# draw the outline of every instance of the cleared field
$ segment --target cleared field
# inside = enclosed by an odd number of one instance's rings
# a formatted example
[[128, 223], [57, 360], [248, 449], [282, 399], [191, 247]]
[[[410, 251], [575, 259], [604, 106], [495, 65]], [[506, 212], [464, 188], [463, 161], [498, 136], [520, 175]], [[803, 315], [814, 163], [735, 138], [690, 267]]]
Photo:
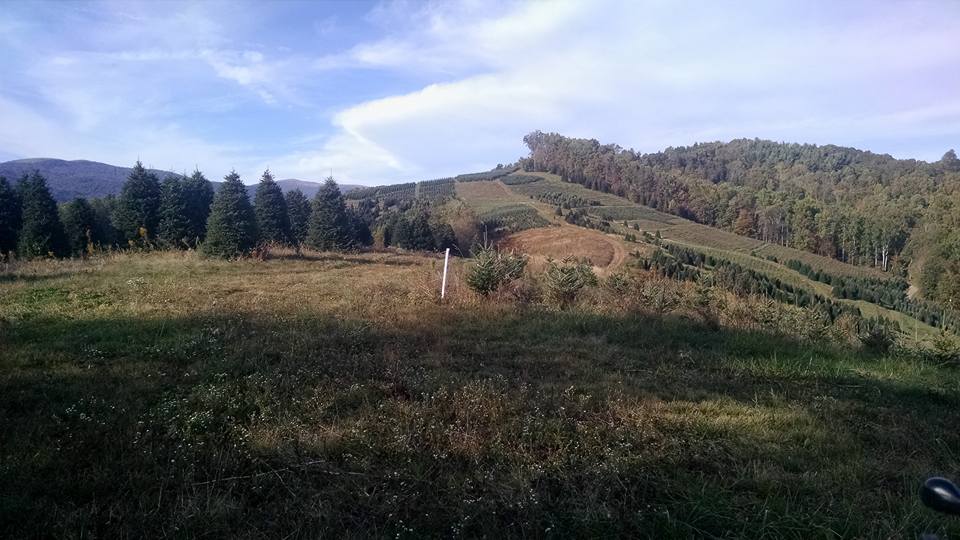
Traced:
[[548, 257], [558, 261], [568, 257], [589, 260], [592, 265], [602, 270], [618, 268], [626, 259], [626, 252], [621, 242], [597, 231], [566, 225], [565, 226], [526, 230], [506, 237], [500, 244], [503, 248], [516, 250], [529, 255], [540, 261], [545, 261]]
[[442, 263], [434, 258], [385, 254], [342, 255], [309, 253], [306, 259], [227, 262], [200, 259], [191, 253], [126, 254], [87, 261], [45, 261], [17, 267], [0, 277], [0, 537], [420, 538], [424, 537], [755, 538], [916, 538], [923, 532], [960, 536], [958, 520], [922, 509], [916, 494], [923, 477], [960, 470], [960, 370], [907, 356], [880, 356], [769, 331], [701, 323], [694, 312], [662, 315], [620, 312], [611, 301], [581, 303], [566, 310], [475, 299], [463, 285], [461, 261], [455, 260], [447, 304], [435, 301]]
[[461, 182], [457, 181], [455, 190], [456, 195], [479, 214], [486, 212], [508, 203], [527, 204], [528, 199], [513, 192], [506, 186], [498, 181], [479, 181]]
[[533, 202], [527, 198], [513, 192], [500, 181], [475, 181], [461, 182], [456, 183], [456, 195], [484, 221], [494, 224], [501, 232], [514, 232], [532, 228], [544, 227], [556, 222], [556, 218], [551, 212], [551, 207]]

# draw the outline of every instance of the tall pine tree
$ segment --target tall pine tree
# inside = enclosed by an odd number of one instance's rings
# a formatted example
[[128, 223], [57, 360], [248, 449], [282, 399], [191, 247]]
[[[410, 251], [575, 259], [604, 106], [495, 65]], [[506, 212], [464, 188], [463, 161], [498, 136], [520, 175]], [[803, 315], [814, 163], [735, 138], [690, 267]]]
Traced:
[[286, 193], [285, 197], [291, 232], [292, 239], [295, 244], [303, 244], [306, 240], [308, 231], [311, 212], [311, 206], [310, 202], [304, 194], [297, 188]]
[[122, 188], [114, 218], [114, 223], [116, 227], [124, 236], [126, 240], [133, 242], [143, 239], [150, 239], [156, 236], [159, 222], [160, 194], [160, 182], [154, 174], [147, 171], [138, 160]]
[[307, 244], [311, 247], [318, 250], [341, 250], [348, 249], [353, 245], [352, 232], [352, 227], [348, 216], [344, 199], [336, 183], [332, 178], [328, 178], [324, 184], [318, 191], [313, 202], [308, 231]]
[[5, 177], [0, 176], [0, 258], [7, 254], [16, 252], [17, 240], [21, 224], [21, 207], [19, 198], [16, 191]]
[[56, 203], [51, 194], [44, 178], [37, 171], [30, 175], [25, 175], [19, 182], [17, 188], [19, 198], [21, 202], [22, 222], [18, 243], [18, 252], [21, 257], [27, 258], [50, 255], [59, 256], [65, 255], [67, 251], [65, 232], [60, 219]]
[[254, 207], [260, 243], [269, 243], [274, 242], [284, 244], [291, 243], [291, 229], [286, 202], [282, 191], [268, 169], [263, 174], [255, 194]]
[[189, 239], [190, 244], [194, 246], [206, 236], [206, 224], [209, 216], [214, 195], [213, 185], [197, 169], [191, 176], [182, 180], [184, 195], [187, 202], [187, 214], [190, 226]]
[[185, 179], [174, 176], [167, 176], [161, 186], [160, 220], [158, 227], [158, 235], [161, 241], [168, 247], [187, 248], [192, 245], [193, 239], [189, 213], [189, 203], [184, 186]]
[[214, 198], [207, 224], [207, 234], [202, 248], [204, 253], [215, 257], [234, 258], [248, 254], [255, 245], [257, 236], [255, 216], [247, 195], [246, 188], [236, 172], [231, 172], [224, 180]]
[[77, 198], [60, 208], [60, 215], [65, 231], [70, 254], [74, 256], [83, 256], [93, 247], [97, 245], [96, 231], [98, 226], [96, 213], [93, 208], [85, 198]]
[[123, 240], [122, 236], [118, 230], [114, 227], [112, 217], [115, 213], [117, 205], [117, 197], [111, 194], [101, 198], [96, 198], [89, 201], [90, 205], [94, 212], [95, 218], [95, 231], [94, 236], [96, 240], [96, 244], [102, 247], [112, 247], [120, 245]]

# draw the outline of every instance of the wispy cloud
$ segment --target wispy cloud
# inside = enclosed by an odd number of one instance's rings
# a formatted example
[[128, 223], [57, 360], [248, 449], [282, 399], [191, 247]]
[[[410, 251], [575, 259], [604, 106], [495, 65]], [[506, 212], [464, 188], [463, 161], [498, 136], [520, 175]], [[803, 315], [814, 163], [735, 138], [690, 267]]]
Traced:
[[857, 145], [897, 155], [934, 159], [959, 140], [960, 48], [956, 46], [960, 3], [750, 3], [578, 1], [495, 3], [466, 0], [461, 2], [386, 2], [365, 13], [280, 13], [286, 4], [145, 3], [19, 4], [0, 17], [0, 67], [8, 76], [0, 86], [0, 150], [4, 155], [78, 157], [123, 163], [140, 156], [158, 166], [226, 171], [235, 166], [251, 180], [266, 165], [281, 176], [317, 179], [332, 171], [345, 181], [382, 182], [448, 175], [512, 160], [524, 152], [520, 138], [535, 128], [593, 137], [648, 151], [705, 140], [745, 137]]

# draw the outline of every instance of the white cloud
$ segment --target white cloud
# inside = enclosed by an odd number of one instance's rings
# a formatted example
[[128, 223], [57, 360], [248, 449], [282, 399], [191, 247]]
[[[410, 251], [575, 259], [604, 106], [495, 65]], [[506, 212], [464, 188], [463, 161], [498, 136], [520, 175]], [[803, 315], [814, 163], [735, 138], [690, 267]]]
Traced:
[[[525, 154], [521, 137], [534, 128], [588, 137], [648, 151], [700, 141], [754, 136], [791, 141], [866, 145], [885, 153], [905, 140], [960, 138], [960, 76], [956, 29], [960, 24], [960, 3], [750, 3], [578, 1], [503, 3], [469, 0], [460, 2], [393, 2], [380, 5], [368, 17], [381, 33], [339, 52], [319, 54], [307, 45], [293, 50], [245, 42], [241, 36], [258, 34], [257, 14], [228, 4], [107, 4], [108, 10], [78, 9], [76, 26], [91, 25], [81, 44], [44, 52], [32, 26], [0, 15], [0, 44], [21, 61], [6, 72], [22, 72], [0, 86], [0, 149], [8, 154], [85, 158], [124, 163], [141, 156], [158, 167], [193, 168], [224, 172], [235, 166], [249, 182], [268, 166], [280, 177], [322, 178], [332, 171], [341, 181], [376, 183], [436, 177], [489, 167]], [[316, 132], [293, 131], [270, 146], [250, 143], [240, 134], [225, 140], [217, 126], [195, 124], [195, 118], [216, 113], [227, 121], [251, 117], [253, 108], [269, 123], [265, 109], [316, 119]], [[358, 75], [376, 88], [379, 75], [425, 82], [409, 91], [356, 103], [347, 89], [331, 99], [323, 90]], [[309, 24], [316, 39], [332, 31], [340, 21], [330, 16]], [[927, 149], [921, 157], [937, 159], [946, 147]]]
[[[600, 2], [537, 2], [510, 5], [493, 16], [478, 16], [473, 6], [430, 5], [407, 14], [410, 4], [394, 5], [377, 16], [410, 31], [353, 48], [347, 55], [357, 64], [409, 71], [460, 74], [457, 79], [405, 94], [357, 104], [338, 112], [334, 121], [344, 132], [313, 155], [300, 151], [305, 176], [311, 174], [307, 164], [334, 161], [347, 164], [345, 174], [349, 179], [400, 180], [417, 173], [439, 177], [512, 159], [525, 152], [520, 138], [534, 128], [596, 138], [648, 151], [705, 140], [757, 137], [806, 142], [856, 144], [868, 141], [893, 146], [904, 137], [960, 136], [960, 125], [952, 105], [960, 91], [960, 47], [956, 47], [960, 11], [956, 4], [806, 4], [802, 6]], [[364, 154], [354, 150], [372, 145], [393, 159], [364, 162]], [[936, 159], [943, 149], [931, 149], [925, 158]], [[374, 177], [353, 174], [361, 169]]]

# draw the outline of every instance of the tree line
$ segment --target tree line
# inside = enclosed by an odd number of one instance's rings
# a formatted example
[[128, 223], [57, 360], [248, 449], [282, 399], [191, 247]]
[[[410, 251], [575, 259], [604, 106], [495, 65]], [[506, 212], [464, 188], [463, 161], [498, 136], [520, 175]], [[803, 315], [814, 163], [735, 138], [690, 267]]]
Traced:
[[570, 138], [537, 131], [524, 137], [531, 154], [519, 162], [525, 170], [548, 171], [589, 188], [612, 193], [672, 214], [768, 242], [790, 246], [856, 264], [905, 273], [912, 262], [919, 262], [909, 270], [919, 272], [921, 289], [929, 299], [960, 303], [960, 230], [956, 225], [960, 217], [960, 160], [952, 150], [935, 163], [899, 159], [849, 148], [741, 139], [725, 143], [703, 143], [646, 155], [594, 140]]
[[190, 175], [172, 175], [161, 180], [138, 161], [118, 195], [89, 200], [78, 198], [58, 207], [43, 176], [36, 172], [25, 175], [15, 184], [0, 176], [0, 256], [25, 258], [82, 256], [99, 249], [145, 248], [200, 249], [208, 255], [220, 257], [240, 257], [266, 244], [303, 245], [320, 250], [343, 250], [369, 245], [372, 240], [368, 221], [362, 213], [347, 206], [336, 182], [329, 177], [311, 202], [299, 189], [284, 194], [269, 171], [264, 171], [251, 203], [245, 187], [236, 171], [226, 175], [217, 193], [199, 170]]

